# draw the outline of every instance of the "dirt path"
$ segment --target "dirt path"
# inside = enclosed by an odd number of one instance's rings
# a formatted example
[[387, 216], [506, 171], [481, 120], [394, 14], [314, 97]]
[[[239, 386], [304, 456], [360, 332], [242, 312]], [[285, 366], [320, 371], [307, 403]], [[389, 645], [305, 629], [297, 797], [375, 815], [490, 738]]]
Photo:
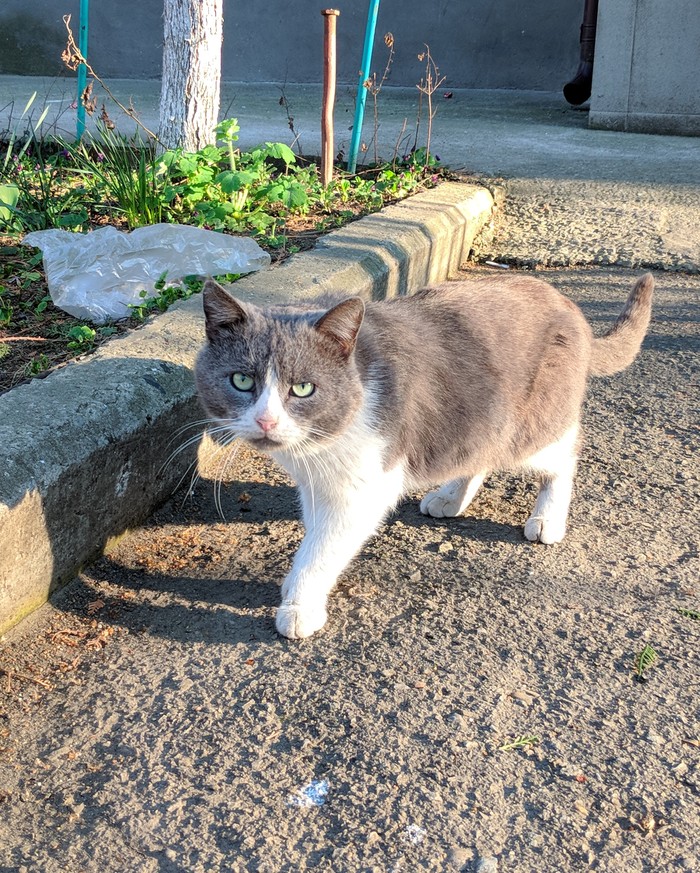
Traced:
[[[427, 520], [408, 499], [349, 569], [332, 599], [328, 627], [307, 642], [290, 643], [273, 632], [277, 587], [301, 535], [292, 488], [279, 473], [244, 449], [228, 467], [221, 499], [226, 522], [217, 517], [211, 480], [201, 482], [190, 500], [181, 495], [1, 642], [0, 653], [0, 871], [83, 871], [406, 871], [693, 871], [700, 868], [700, 651], [698, 531], [697, 395], [700, 277], [659, 275], [655, 317], [642, 355], [626, 374], [593, 382], [585, 417], [585, 438], [568, 539], [558, 547], [533, 546], [520, 532], [535, 493], [525, 477], [501, 475], [490, 480], [463, 520]], [[593, 269], [544, 274], [578, 300], [598, 328], [616, 315], [632, 282], [632, 272]], [[641, 682], [635, 679], [634, 660], [647, 644], [659, 655]]]

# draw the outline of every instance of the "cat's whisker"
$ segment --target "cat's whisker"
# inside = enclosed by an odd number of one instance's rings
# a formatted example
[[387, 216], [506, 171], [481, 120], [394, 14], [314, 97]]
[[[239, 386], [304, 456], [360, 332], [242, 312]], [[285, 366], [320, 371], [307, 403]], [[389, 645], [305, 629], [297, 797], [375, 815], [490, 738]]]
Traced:
[[[223, 522], [227, 520], [223, 510], [221, 499], [221, 491], [224, 479], [229, 465], [235, 458], [240, 447], [240, 443], [234, 446], [232, 451], [226, 453], [218, 466], [214, 481], [214, 499], [215, 507], [219, 516]], [[221, 451], [227, 449], [240, 438], [237, 434], [232, 434], [231, 438], [221, 447]]]
[[307, 433], [310, 435], [320, 437], [326, 439], [334, 439], [337, 435], [322, 429], [315, 425], [307, 428]]
[[206, 430], [206, 426], [210, 424], [219, 424], [221, 420], [210, 417], [209, 418], [201, 419], [182, 426], [176, 430], [168, 441], [167, 445], [169, 445], [188, 430], [204, 426], [203, 431]]
[[[238, 435], [233, 432], [225, 443], [215, 443], [214, 455], [217, 456], [226, 451], [230, 445], [238, 439]], [[202, 477], [198, 467], [193, 473], [189, 488], [183, 500], [183, 505], [188, 496], [194, 493], [194, 490], [197, 484]], [[238, 450], [238, 445], [233, 453], [235, 455]], [[224, 458], [225, 463], [228, 463], [228, 459]], [[224, 476], [226, 471], [224, 470]]]
[[316, 511], [315, 500], [313, 490], [313, 486], [311, 482], [311, 474], [303, 456], [303, 452], [299, 452], [299, 447], [304, 443], [300, 441], [289, 446], [287, 450], [293, 461], [295, 466], [299, 467], [302, 463], [306, 468], [307, 478], [309, 482], [309, 494], [311, 498], [311, 516], [313, 521], [315, 522], [316, 516]]
[[193, 478], [199, 475], [197, 467], [198, 463], [198, 458], [195, 458], [188, 466], [178, 481], [177, 484], [173, 490], [173, 494], [178, 491], [189, 474], [192, 472], [192, 475], [189, 486], [186, 492], [181, 505], [184, 506], [185, 501], [192, 492], [193, 486]]
[[315, 467], [325, 478], [328, 485], [331, 485], [333, 480], [332, 478], [331, 471], [325, 459], [318, 455], [309, 453], [307, 456], [309, 462], [313, 463]]
[[183, 499], [183, 506], [185, 500], [189, 497], [193, 497], [195, 489], [199, 482], [201, 478], [201, 474], [198, 468], [193, 471], [190, 483], [184, 498]]
[[191, 446], [200, 442], [204, 432], [201, 432], [189, 438], [170, 454], [158, 470], [158, 475], [161, 475], [179, 454], [191, 447]]
[[[212, 428], [207, 428], [190, 437], [174, 450], [163, 463], [158, 471], [158, 475], [162, 474], [164, 470], [168, 467], [179, 454], [187, 449], [194, 444], [200, 442], [205, 433], [211, 435], [230, 432], [231, 428], [229, 424], [220, 424]], [[214, 419], [210, 419], [200, 423], [207, 423], [215, 421]], [[168, 444], [172, 443], [171, 439]]]

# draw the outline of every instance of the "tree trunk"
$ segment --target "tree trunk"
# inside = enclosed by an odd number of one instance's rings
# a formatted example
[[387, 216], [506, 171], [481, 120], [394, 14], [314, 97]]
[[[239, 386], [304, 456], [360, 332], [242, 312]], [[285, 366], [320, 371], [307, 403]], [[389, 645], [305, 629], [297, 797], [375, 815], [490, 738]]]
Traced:
[[220, 98], [221, 56], [223, 16], [223, 0], [164, 0], [164, 40], [162, 84], [161, 88], [159, 140], [165, 149], [180, 147], [188, 151], [195, 151], [215, 141], [214, 129], [218, 121]]

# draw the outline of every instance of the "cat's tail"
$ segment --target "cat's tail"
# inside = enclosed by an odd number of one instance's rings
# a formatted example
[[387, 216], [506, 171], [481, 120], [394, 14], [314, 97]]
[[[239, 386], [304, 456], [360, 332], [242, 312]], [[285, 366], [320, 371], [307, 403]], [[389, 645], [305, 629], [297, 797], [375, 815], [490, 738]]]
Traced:
[[651, 273], [647, 273], [637, 281], [626, 302], [624, 309], [611, 329], [604, 336], [593, 339], [590, 373], [597, 376], [606, 376], [622, 371], [632, 363], [638, 352], [647, 330], [651, 313], [651, 303], [654, 286], [654, 279]]

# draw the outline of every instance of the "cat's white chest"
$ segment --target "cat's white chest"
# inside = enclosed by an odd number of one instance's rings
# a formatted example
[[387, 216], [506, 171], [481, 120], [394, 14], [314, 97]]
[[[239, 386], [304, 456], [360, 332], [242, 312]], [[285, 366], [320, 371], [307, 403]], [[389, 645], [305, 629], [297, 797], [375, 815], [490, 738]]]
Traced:
[[390, 471], [383, 469], [387, 448], [385, 442], [359, 420], [328, 446], [317, 446], [309, 453], [291, 452], [274, 452], [273, 456], [286, 470], [302, 489], [313, 493], [316, 499], [331, 504], [335, 503], [346, 504], [349, 496], [353, 494], [361, 495], [370, 500], [374, 497], [382, 502], [387, 478], [391, 481], [390, 491], [394, 495], [398, 481], [403, 484], [403, 468], [399, 466]]

